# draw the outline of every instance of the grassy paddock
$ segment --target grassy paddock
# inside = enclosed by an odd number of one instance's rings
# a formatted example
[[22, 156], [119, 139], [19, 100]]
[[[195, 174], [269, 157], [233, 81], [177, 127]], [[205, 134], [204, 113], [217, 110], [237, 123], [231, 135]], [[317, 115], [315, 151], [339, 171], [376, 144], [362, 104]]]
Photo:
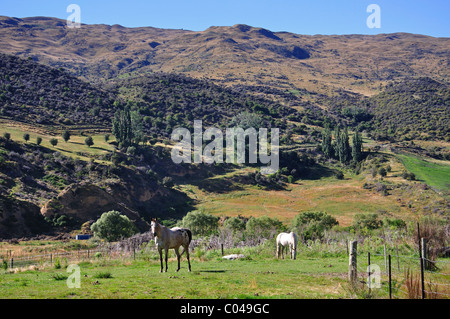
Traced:
[[402, 164], [406, 167], [406, 169], [415, 174], [417, 180], [423, 181], [432, 187], [444, 192], [448, 195], [450, 188], [450, 164], [443, 162], [442, 164], [434, 163], [412, 155], [398, 154], [397, 157], [401, 160]]
[[346, 282], [347, 259], [343, 257], [327, 258], [316, 258], [299, 255], [297, 260], [277, 260], [273, 257], [261, 257], [252, 253], [242, 260], [223, 260], [218, 254], [210, 253], [208, 259], [204, 256], [196, 257], [194, 252], [191, 258], [192, 272], [187, 272], [186, 258], [183, 258], [180, 272], [175, 272], [176, 258], [169, 258], [169, 269], [167, 273], [159, 273], [159, 260], [155, 258], [140, 258], [136, 260], [99, 260], [91, 262], [79, 262], [81, 273], [81, 288], [68, 288], [66, 282], [69, 275], [66, 271], [66, 265], [59, 269], [49, 266], [38, 269], [34, 267], [23, 271], [2, 271], [0, 277], [0, 298], [166, 298], [334, 298], [345, 297], [345, 291], [342, 287]]

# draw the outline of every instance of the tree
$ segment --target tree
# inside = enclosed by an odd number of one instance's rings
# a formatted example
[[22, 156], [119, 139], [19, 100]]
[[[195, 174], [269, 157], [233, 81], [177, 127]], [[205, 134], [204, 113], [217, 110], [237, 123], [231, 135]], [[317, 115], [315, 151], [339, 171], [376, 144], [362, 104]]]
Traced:
[[224, 227], [233, 231], [233, 233], [237, 232], [238, 231], [244, 231], [245, 229], [245, 223], [241, 218], [237, 217], [231, 217], [227, 219], [226, 219], [223, 225], [224, 225]]
[[246, 230], [247, 234], [251, 237], [255, 237], [270, 238], [274, 236], [278, 233], [285, 230], [285, 228], [281, 221], [275, 218], [271, 218], [267, 216], [262, 216], [260, 217], [251, 217], [248, 221], [246, 225]]
[[132, 130], [132, 138], [135, 143], [138, 144], [144, 140], [143, 126], [142, 117], [138, 111], [132, 111], [130, 114]]
[[36, 144], [39, 145], [41, 144], [42, 140], [42, 138], [38, 136], [36, 139]]
[[23, 139], [26, 141], [24, 142], [28, 142], [30, 138], [30, 134], [29, 133], [25, 133], [23, 136]]
[[116, 111], [112, 123], [112, 132], [116, 139], [118, 143], [122, 145], [123, 147], [127, 147], [131, 145], [134, 136], [132, 126], [131, 117], [129, 109], [126, 107], [125, 109]]
[[337, 220], [333, 217], [324, 212], [304, 212], [295, 216], [293, 220], [291, 225], [292, 229], [302, 235], [305, 240], [313, 239], [318, 238], [322, 238], [324, 234], [324, 231], [330, 229], [334, 226], [338, 224]]
[[56, 138], [52, 138], [51, 140], [50, 138], [50, 144], [55, 147], [58, 143], [58, 140]]
[[3, 135], [6, 140], [10, 140], [11, 136], [12, 135], [8, 132], [5, 132], [4, 135]]
[[105, 134], [104, 137], [105, 142], [108, 142], [110, 137], [110, 135], [109, 134]]
[[331, 158], [333, 155], [332, 140], [332, 136], [330, 128], [328, 124], [328, 122], [325, 126], [325, 128], [322, 132], [322, 151], [327, 158]]
[[338, 159], [341, 163], [347, 163], [350, 158], [350, 150], [349, 141], [348, 130], [346, 126], [343, 131], [339, 126], [336, 126], [335, 133], [335, 143], [334, 145], [335, 153]]
[[354, 216], [353, 225], [356, 229], [361, 230], [365, 229], [370, 230], [376, 229], [381, 227], [382, 225], [382, 221], [378, 219], [378, 215], [375, 213], [361, 213]]
[[69, 131], [67, 130], [65, 130], [62, 135], [63, 138], [65, 142], [68, 142], [69, 138], [70, 140], [71, 135]]
[[354, 133], [352, 140], [352, 158], [354, 162], [358, 163], [362, 158], [362, 147], [363, 143], [362, 141], [362, 137], [358, 130]]
[[95, 223], [91, 225], [91, 230], [96, 236], [109, 242], [114, 241], [120, 240], [122, 238], [126, 238], [131, 236], [137, 232], [136, 228], [127, 216], [123, 215], [117, 211], [113, 210], [108, 212], [103, 213], [99, 219]]
[[90, 136], [88, 136], [85, 140], [85, 143], [88, 147], [92, 147], [90, 146], [94, 145], [94, 142], [92, 137]]
[[189, 228], [193, 234], [198, 235], [208, 235], [214, 232], [218, 227], [218, 218], [210, 214], [199, 211], [192, 211], [185, 215], [179, 224], [179, 226]]

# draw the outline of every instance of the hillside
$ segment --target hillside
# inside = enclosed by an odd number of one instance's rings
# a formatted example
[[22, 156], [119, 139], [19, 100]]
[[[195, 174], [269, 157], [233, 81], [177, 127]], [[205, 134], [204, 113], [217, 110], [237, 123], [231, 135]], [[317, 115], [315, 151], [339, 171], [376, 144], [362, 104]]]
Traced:
[[[441, 176], [448, 176], [450, 107], [449, 92], [450, 39], [408, 34], [322, 36], [307, 36], [242, 25], [227, 27], [211, 27], [202, 32], [85, 24], [79, 29], [67, 29], [64, 20], [43, 17], [23, 18], [0, 17], [0, 125], [0, 237], [6, 238], [67, 232], [95, 219], [103, 212], [116, 208], [128, 215], [141, 230], [147, 230], [150, 217], [155, 216], [173, 220], [182, 217], [188, 210], [199, 209], [218, 215], [274, 216], [286, 222], [302, 211], [326, 211], [337, 218], [341, 226], [350, 226], [354, 215], [360, 213], [373, 213], [400, 218], [416, 218], [421, 214], [448, 215], [448, 185]], [[263, 177], [256, 166], [214, 165], [175, 165], [170, 158], [170, 134], [175, 127], [193, 128], [193, 120], [202, 119], [204, 126], [226, 127], [242, 112], [252, 113], [267, 127], [280, 127], [280, 170], [275, 174]], [[341, 162], [336, 156], [326, 156], [322, 148], [322, 132], [326, 126], [348, 126], [351, 140], [356, 129], [362, 132], [364, 144], [361, 159]], [[113, 139], [111, 132], [114, 113], [125, 108], [129, 109], [142, 129], [141, 138], [128, 148]], [[60, 136], [67, 130], [72, 137], [65, 143]], [[94, 146], [88, 146], [84, 143], [87, 136], [93, 137]], [[421, 156], [414, 163], [402, 154]], [[60, 140], [56, 146], [49, 143], [52, 137]], [[414, 179], [408, 171], [418, 174]], [[387, 174], [378, 176], [380, 170]]]
[[448, 82], [450, 39], [403, 33], [372, 35], [317, 35], [313, 36], [271, 31], [246, 25], [237, 25], [230, 27], [212, 27], [200, 32], [181, 30], [167, 30], [150, 27], [126, 28], [119, 25], [83, 25], [78, 29], [68, 29], [65, 20], [45, 17], [16, 18], [0, 17], [0, 45], [2, 52], [30, 58], [45, 64], [68, 69], [75, 75], [94, 80], [113, 77], [131, 72], [176, 72], [199, 78], [206, 77], [227, 85], [242, 84], [274, 87], [285, 90], [302, 88], [314, 92], [329, 94], [339, 89], [370, 95], [376, 92], [384, 82], [402, 77], [427, 76], [438, 81]]

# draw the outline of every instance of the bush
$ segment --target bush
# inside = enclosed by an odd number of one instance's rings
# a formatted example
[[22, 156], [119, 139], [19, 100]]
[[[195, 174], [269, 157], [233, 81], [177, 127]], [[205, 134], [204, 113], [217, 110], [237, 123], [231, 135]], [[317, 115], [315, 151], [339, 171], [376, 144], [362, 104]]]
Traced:
[[52, 138], [51, 140], [50, 138], [50, 144], [55, 147], [58, 143], [58, 140], [56, 138]]
[[167, 176], [163, 178], [162, 183], [164, 187], [170, 188], [174, 186], [173, 178], [169, 176]]
[[26, 141], [24, 142], [28, 142], [30, 138], [30, 134], [29, 133], [25, 133], [23, 136], [23, 139]]
[[215, 231], [218, 227], [218, 218], [210, 214], [199, 211], [193, 211], [184, 216], [179, 225], [181, 227], [189, 228], [193, 234], [202, 236], [209, 235]]
[[378, 214], [372, 213], [369, 213], [365, 214], [356, 214], [354, 218], [353, 225], [357, 230], [362, 230], [364, 229], [371, 230], [380, 228], [382, 226], [382, 222], [378, 218]]
[[123, 215], [119, 212], [114, 210], [102, 214], [100, 218], [93, 224], [91, 225], [91, 229], [95, 235], [109, 242], [120, 240], [118, 239], [129, 237], [136, 233], [137, 231], [133, 223], [129, 219], [128, 217]]
[[88, 136], [85, 140], [85, 143], [88, 147], [92, 147], [90, 146], [94, 145], [94, 142], [92, 137], [90, 136]]
[[267, 216], [260, 217], [251, 217], [248, 221], [246, 225], [246, 231], [248, 236], [253, 237], [271, 238], [278, 233], [286, 230], [285, 226], [276, 218], [271, 218]]
[[319, 238], [323, 238], [325, 230], [330, 230], [333, 226], [338, 225], [337, 220], [333, 217], [329, 215], [324, 212], [304, 212], [295, 216], [292, 222], [292, 229], [296, 231], [303, 236], [304, 239], [307, 240]]
[[337, 171], [335, 175], [337, 179], [341, 180], [344, 179], [344, 175], [342, 171]]
[[404, 228], [406, 227], [406, 223], [404, 220], [395, 218], [386, 218], [384, 219], [383, 220], [383, 226], [387, 226], [396, 229], [400, 228]]
[[233, 217], [226, 219], [224, 223], [224, 227], [233, 231], [234, 232], [240, 231], [244, 231], [245, 229], [245, 223], [241, 218], [237, 217]]

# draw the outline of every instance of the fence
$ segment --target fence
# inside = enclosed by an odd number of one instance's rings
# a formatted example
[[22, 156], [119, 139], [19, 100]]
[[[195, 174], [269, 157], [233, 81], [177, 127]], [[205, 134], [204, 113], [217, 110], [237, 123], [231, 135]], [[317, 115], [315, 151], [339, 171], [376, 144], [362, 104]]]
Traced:
[[350, 242], [349, 259], [349, 280], [354, 284], [359, 283], [364, 283], [370, 295], [375, 289], [380, 288], [384, 285], [389, 294], [389, 298], [398, 298], [405, 297], [409, 299], [431, 299], [450, 298], [450, 261], [444, 260], [432, 260], [428, 259], [426, 253], [426, 241], [422, 239], [419, 251], [419, 256], [407, 256], [399, 255], [398, 250], [389, 252], [385, 245], [383, 254], [367, 252], [362, 252], [358, 253], [356, 249], [356, 242]]

